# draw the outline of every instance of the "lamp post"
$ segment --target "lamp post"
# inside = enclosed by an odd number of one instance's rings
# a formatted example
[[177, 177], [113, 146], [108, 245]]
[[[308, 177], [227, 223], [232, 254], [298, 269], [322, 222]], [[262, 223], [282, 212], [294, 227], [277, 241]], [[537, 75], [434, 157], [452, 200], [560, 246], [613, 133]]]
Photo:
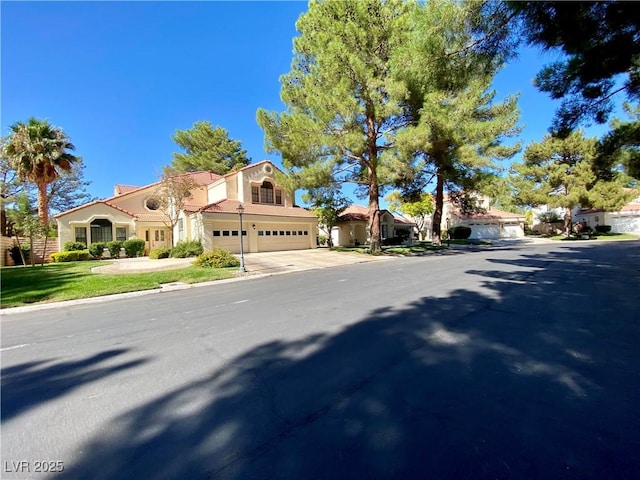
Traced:
[[243, 226], [242, 217], [244, 210], [244, 206], [241, 204], [239, 204], [236, 209], [238, 213], [239, 217], [240, 225], [240, 272], [246, 272], [244, 262], [243, 239]]

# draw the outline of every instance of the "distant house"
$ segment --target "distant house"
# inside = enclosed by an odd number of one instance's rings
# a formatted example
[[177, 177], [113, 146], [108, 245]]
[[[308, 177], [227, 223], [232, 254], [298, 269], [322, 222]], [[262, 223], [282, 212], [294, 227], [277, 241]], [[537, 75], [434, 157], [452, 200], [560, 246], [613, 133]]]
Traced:
[[640, 197], [634, 199], [617, 211], [613, 212], [609, 212], [599, 209], [575, 209], [573, 217], [573, 222], [585, 222], [587, 226], [594, 229], [599, 225], [607, 225], [611, 226], [611, 232], [618, 233], [631, 233], [640, 235]]
[[[317, 217], [310, 212], [294, 205], [294, 199], [275, 179], [276, 168], [270, 161], [263, 161], [222, 176], [206, 172], [187, 173], [197, 186], [191, 191], [173, 232], [169, 228], [166, 216], [159, 209], [158, 195], [160, 182], [141, 187], [116, 185], [113, 197], [92, 202], [56, 215], [60, 250], [67, 241], [80, 241], [87, 244], [137, 238], [145, 240], [147, 253], [152, 249], [170, 246], [171, 237], [176, 241], [200, 239], [206, 251], [219, 247], [238, 253], [240, 249], [240, 235], [242, 235], [245, 252], [305, 249], [316, 248]], [[237, 208], [241, 203], [244, 207], [243, 226], [241, 233]]]
[[[477, 205], [482, 211], [472, 214], [463, 214], [451, 201], [446, 193], [444, 197], [441, 225], [441, 232], [457, 226], [467, 226], [471, 228], [471, 239], [482, 239], [486, 240], [504, 238], [520, 238], [525, 236], [524, 229], [526, 220], [523, 214], [517, 214], [500, 210], [491, 206], [489, 198], [484, 196], [476, 196]], [[420, 234], [426, 240], [432, 240], [433, 217], [431, 217]]]
[[[331, 233], [334, 246], [356, 246], [368, 244], [370, 240], [368, 232], [369, 216], [369, 211], [368, 207], [357, 205], [352, 205], [345, 209], [339, 217], [337, 225], [333, 228]], [[415, 228], [415, 224], [409, 220], [400, 216], [396, 216], [387, 210], [380, 210], [380, 229], [382, 241], [394, 238], [406, 238], [409, 243], [413, 238]]]
[[526, 221], [524, 214], [518, 214], [500, 210], [490, 205], [490, 201], [487, 197], [479, 196], [475, 199], [478, 201], [478, 205], [482, 210], [477, 213], [469, 214], [462, 214], [448, 199], [443, 206], [443, 218], [444, 222], [443, 229], [452, 228], [456, 226], [466, 226], [471, 228], [471, 232], [470, 239], [487, 240], [505, 238], [521, 238], [525, 236], [524, 230]]

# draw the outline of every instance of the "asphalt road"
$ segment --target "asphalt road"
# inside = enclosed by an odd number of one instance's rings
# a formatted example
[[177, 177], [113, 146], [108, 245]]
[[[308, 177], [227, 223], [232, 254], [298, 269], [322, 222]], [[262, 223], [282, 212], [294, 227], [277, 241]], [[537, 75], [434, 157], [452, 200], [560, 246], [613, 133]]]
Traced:
[[2, 478], [155, 479], [339, 479], [343, 478], [498, 479], [636, 479], [640, 477], [640, 243], [574, 243], [566, 244], [479, 249], [289, 274], [116, 301], [1, 317], [2, 392]]

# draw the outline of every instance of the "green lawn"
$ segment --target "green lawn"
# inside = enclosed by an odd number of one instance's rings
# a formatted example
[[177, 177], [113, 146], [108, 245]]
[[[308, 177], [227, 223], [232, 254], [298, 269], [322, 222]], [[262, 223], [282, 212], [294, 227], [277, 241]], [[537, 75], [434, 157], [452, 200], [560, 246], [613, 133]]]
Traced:
[[33, 267], [5, 267], [0, 270], [0, 283], [1, 293], [0, 304], [2, 308], [38, 303], [53, 302], [158, 288], [160, 284], [176, 282], [193, 283], [230, 278], [234, 276], [238, 269], [208, 269], [192, 266], [180, 269], [145, 273], [114, 274], [95, 274], [90, 271], [92, 267], [104, 265], [104, 262], [91, 261], [89, 262], [75, 262], [40, 265]]

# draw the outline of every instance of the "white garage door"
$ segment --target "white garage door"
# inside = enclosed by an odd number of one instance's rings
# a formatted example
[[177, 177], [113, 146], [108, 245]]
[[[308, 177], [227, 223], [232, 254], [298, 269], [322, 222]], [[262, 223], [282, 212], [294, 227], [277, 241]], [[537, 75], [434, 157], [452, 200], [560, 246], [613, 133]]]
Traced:
[[275, 225], [271, 226], [265, 225], [257, 225], [258, 245], [258, 252], [305, 249], [310, 248], [310, 235], [312, 234], [307, 227], [296, 225]]
[[484, 225], [473, 224], [469, 226], [473, 229], [469, 238], [474, 239], [496, 239], [500, 238], [500, 229], [499, 225], [490, 224]]
[[[214, 225], [212, 232], [213, 246], [221, 248], [236, 253], [240, 252], [239, 224], [228, 224], [218, 223]], [[248, 251], [248, 242], [246, 228], [243, 233], [244, 239], [244, 250]]]
[[610, 218], [608, 223], [612, 226], [611, 231], [615, 233], [640, 233], [640, 218], [629, 216], [625, 217], [618, 217]]
[[525, 235], [522, 229], [519, 225], [505, 225], [504, 228], [504, 232], [503, 234], [505, 238], [521, 238]]

